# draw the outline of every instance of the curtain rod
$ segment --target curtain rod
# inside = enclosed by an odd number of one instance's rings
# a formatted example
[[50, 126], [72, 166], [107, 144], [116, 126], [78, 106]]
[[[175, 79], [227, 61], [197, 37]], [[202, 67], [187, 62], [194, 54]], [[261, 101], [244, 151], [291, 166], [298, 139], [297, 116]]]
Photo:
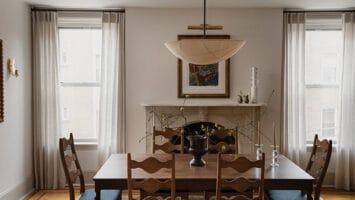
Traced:
[[355, 12], [355, 10], [354, 9], [350, 9], [334, 10], [291, 10], [293, 9], [287, 10], [287, 9], [282, 12], [287, 13], [307, 13], [311, 12], [318, 13], [316, 12], [320, 13], [327, 12], [333, 13], [331, 12]]
[[47, 8], [37, 7], [33, 7], [32, 6], [31, 11], [48, 11], [65, 12], [123, 12], [124, 14], [125, 10], [125, 9], [118, 8], [118, 9], [87, 9], [73, 9], [55, 8]]

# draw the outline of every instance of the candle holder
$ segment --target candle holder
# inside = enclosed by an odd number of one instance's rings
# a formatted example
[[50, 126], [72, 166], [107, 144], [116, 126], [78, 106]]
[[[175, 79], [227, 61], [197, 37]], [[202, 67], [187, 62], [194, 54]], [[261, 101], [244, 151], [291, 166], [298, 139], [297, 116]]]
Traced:
[[256, 148], [256, 159], [261, 159], [262, 158], [263, 148], [263, 144], [255, 144]]
[[275, 145], [271, 145], [272, 151], [272, 160], [270, 164], [272, 167], [276, 167], [279, 166], [278, 157], [278, 150], [279, 146]]

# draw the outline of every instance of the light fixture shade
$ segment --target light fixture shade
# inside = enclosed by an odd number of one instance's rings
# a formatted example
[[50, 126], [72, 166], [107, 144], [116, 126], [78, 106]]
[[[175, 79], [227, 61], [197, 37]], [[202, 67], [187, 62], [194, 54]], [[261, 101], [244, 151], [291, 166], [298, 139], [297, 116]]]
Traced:
[[177, 57], [190, 63], [200, 65], [204, 65], [208, 64], [217, 63], [227, 59], [231, 57], [237, 53], [246, 42], [241, 40], [221, 39], [184, 39], [170, 42], [166, 42], [165, 45], [170, 51], [173, 54]]

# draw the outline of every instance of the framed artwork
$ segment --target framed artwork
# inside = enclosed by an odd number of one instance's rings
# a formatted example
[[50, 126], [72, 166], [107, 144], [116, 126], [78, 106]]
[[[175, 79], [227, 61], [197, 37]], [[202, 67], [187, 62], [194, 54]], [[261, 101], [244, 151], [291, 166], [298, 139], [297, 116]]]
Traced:
[[0, 122], [3, 122], [4, 120], [4, 78], [3, 57], [3, 44], [1, 38], [0, 40]]
[[[189, 97], [190, 98], [229, 98], [230, 94], [230, 83], [229, 79], [230, 65], [230, 59], [228, 59], [218, 63], [214, 63], [206, 65], [198, 65], [194, 64], [178, 59], [178, 97], [181, 98]], [[199, 39], [203, 38], [203, 35], [178, 35], [178, 40], [185, 39]], [[230, 35], [207, 35], [206, 38], [209, 39], [230, 39]]]

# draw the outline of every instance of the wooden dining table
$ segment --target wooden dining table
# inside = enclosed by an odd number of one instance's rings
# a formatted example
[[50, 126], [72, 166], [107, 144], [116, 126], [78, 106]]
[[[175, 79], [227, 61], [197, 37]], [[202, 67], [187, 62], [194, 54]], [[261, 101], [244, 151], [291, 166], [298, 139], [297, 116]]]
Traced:
[[[189, 154], [175, 154], [175, 160], [176, 190], [194, 192], [199, 192], [208, 190], [211, 191], [215, 190], [216, 186], [217, 164], [217, 154], [207, 154], [202, 157], [206, 162], [205, 167], [198, 167], [190, 166], [189, 162], [193, 157]], [[314, 178], [307, 173], [302, 169], [283, 155], [278, 156], [279, 166], [275, 167], [270, 166], [271, 161], [271, 157], [266, 156], [265, 167], [265, 181], [264, 179], [265, 190], [274, 189], [280, 189], [303, 190], [307, 195], [308, 199], [312, 199], [311, 194], [312, 194]], [[93, 179], [95, 183], [96, 200], [100, 200], [100, 191], [104, 189], [118, 189], [122, 190], [127, 189], [127, 154], [112, 154], [95, 175]], [[230, 169], [230, 172], [227, 168], [222, 175], [222, 177], [232, 179], [241, 176], [250, 179], [257, 179], [260, 175], [259, 169], [252, 169], [242, 174]], [[163, 169], [152, 175], [145, 173], [140, 169], [136, 169], [132, 171], [132, 179], [140, 179], [151, 178], [151, 175], [161, 179], [170, 178], [170, 173], [166, 170]], [[131, 154], [133, 160], [141, 160], [141, 161], [150, 156], [156, 156], [160, 159], [166, 159], [171, 155], [167, 154], [152, 155], [154, 154]], [[234, 159], [231, 157], [244, 156], [250, 159], [255, 159], [255, 155], [235, 155], [222, 155], [229, 159]]]

